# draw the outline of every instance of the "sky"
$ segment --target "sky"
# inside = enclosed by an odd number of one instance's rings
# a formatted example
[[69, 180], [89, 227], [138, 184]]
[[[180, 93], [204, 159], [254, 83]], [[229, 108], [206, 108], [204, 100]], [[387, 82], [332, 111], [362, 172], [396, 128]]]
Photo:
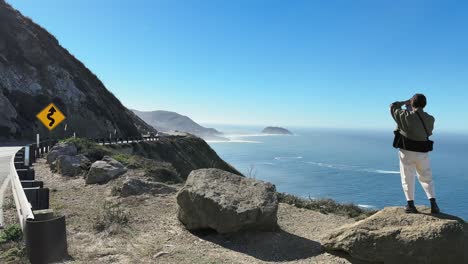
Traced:
[[82, 0], [78, 1], [50, 0], [8, 0], [11, 5], [53, 34], [61, 44], [92, 70], [115, 95], [129, 108], [141, 110], [170, 110], [189, 116], [200, 123], [245, 124], [380, 129], [395, 128], [388, 109], [390, 102], [409, 99], [415, 92], [424, 93], [428, 99], [427, 111], [436, 117], [436, 129], [443, 131], [468, 132], [468, 18], [468, 1], [332, 0], [311, 1], [305, 0], [282, 1], [270, 0], [185, 0]]

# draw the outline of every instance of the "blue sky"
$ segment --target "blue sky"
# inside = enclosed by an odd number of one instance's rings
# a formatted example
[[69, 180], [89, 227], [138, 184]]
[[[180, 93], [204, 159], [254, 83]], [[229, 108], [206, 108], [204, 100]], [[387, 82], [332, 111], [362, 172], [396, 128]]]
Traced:
[[124, 0], [82, 0], [78, 1], [48, 0], [37, 1], [9, 0], [10, 4], [55, 35], [62, 45], [88, 66], [127, 107], [143, 110], [173, 110], [187, 115], [203, 123], [221, 123], [385, 129], [394, 127], [387, 106], [393, 101], [407, 99], [416, 92], [426, 93], [429, 103], [427, 110], [436, 117], [436, 129], [448, 131], [468, 131], [468, 15], [468, 1], [387, 1], [381, 0], [357, 1], [333, 0], [313, 1], [235, 0], [230, 1]]

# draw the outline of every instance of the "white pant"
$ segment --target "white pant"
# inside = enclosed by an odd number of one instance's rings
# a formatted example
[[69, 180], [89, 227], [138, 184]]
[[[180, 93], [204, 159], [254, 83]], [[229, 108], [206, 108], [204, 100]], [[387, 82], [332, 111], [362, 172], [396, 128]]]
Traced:
[[407, 200], [414, 200], [415, 184], [415, 175], [417, 172], [418, 179], [426, 194], [428, 199], [435, 198], [435, 195], [432, 177], [432, 173], [430, 165], [429, 157], [428, 153], [423, 153], [404, 150], [400, 150], [399, 152], [400, 168], [401, 178], [403, 190], [405, 194]]

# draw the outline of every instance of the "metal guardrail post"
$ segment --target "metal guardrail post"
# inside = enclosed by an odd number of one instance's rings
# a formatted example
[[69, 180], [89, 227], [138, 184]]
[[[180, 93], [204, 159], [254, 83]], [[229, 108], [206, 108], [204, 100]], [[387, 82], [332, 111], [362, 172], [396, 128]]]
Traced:
[[67, 246], [66, 227], [65, 216], [52, 216], [42, 220], [27, 219], [24, 232], [28, 257], [32, 264], [54, 263], [66, 259], [68, 256]]

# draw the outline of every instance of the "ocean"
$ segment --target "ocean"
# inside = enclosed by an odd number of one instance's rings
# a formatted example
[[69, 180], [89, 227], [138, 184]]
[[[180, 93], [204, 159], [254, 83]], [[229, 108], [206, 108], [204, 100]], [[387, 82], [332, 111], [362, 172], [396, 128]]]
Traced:
[[[393, 138], [393, 131], [368, 131], [332, 129], [292, 128], [293, 136], [273, 135], [263, 135], [258, 132], [263, 128], [252, 126], [214, 126], [225, 133], [232, 141], [228, 142], [208, 141], [210, 145], [221, 157], [246, 175], [275, 184], [278, 191], [289, 193], [304, 197], [319, 198], [330, 198], [343, 203], [353, 203], [365, 208], [379, 209], [388, 206], [404, 206], [406, 202], [402, 189], [399, 171], [398, 151], [391, 146]], [[468, 154], [468, 136], [460, 134], [439, 133], [430, 138], [435, 141], [435, 150], [430, 153], [437, 200], [443, 212], [456, 215], [468, 220]], [[421, 186], [417, 183], [415, 201], [417, 205], [430, 205]]]

